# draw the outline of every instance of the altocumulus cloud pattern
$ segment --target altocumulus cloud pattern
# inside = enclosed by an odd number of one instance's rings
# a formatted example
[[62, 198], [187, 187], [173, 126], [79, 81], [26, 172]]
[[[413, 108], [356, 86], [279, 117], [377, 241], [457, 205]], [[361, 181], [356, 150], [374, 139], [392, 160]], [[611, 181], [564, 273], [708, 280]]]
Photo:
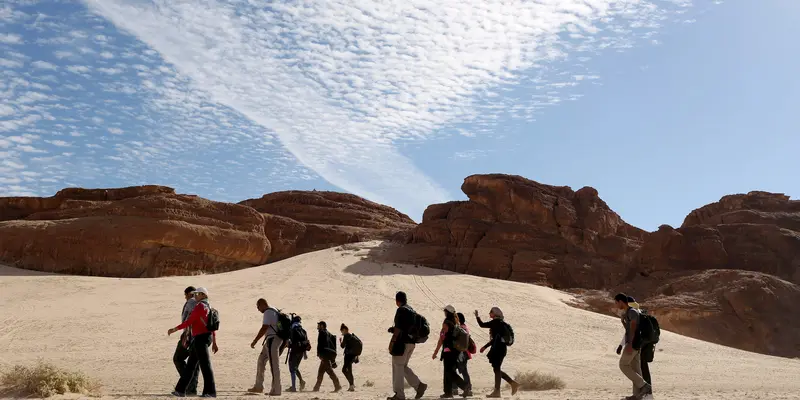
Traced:
[[499, 119], [532, 120], [537, 111], [563, 100], [565, 90], [600, 77], [570, 72], [599, 51], [627, 48], [651, 39], [662, 25], [677, 19], [694, 5], [691, 0], [571, 0], [497, 1], [487, 0], [387, 1], [203, 1], [91, 0], [77, 2], [12, 0], [0, 8], [3, 84], [0, 111], [0, 195], [25, 195], [51, 193], [60, 186], [93, 183], [165, 183], [217, 199], [235, 200], [321, 178], [336, 186], [417, 215], [427, 204], [447, 200], [448, 194], [400, 150], [404, 143], [422, 143], [457, 125], [464, 136], [489, 135]]

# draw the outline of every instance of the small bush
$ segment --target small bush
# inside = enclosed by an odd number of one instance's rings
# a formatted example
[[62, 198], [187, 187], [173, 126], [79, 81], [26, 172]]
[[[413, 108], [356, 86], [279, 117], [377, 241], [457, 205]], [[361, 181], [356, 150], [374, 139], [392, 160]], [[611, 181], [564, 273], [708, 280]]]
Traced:
[[2, 394], [11, 394], [15, 396], [26, 397], [34, 396], [44, 398], [59, 394], [74, 393], [88, 395], [98, 395], [100, 386], [96, 382], [80, 372], [68, 371], [47, 363], [41, 362], [34, 367], [22, 366], [18, 365], [0, 374], [0, 385], [2, 385]]
[[520, 384], [520, 391], [539, 391], [563, 389], [566, 387], [565, 382], [560, 378], [551, 374], [535, 371], [533, 372], [518, 373], [515, 377], [515, 381]]
[[374, 381], [368, 380], [362, 385], [365, 387], [374, 387], [375, 385]]

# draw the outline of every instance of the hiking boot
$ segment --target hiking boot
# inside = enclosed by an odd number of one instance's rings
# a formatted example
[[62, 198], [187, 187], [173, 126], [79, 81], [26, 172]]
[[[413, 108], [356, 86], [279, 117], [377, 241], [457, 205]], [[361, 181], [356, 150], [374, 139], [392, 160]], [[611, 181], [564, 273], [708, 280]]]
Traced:
[[501, 398], [501, 396], [500, 391], [493, 391], [493, 392], [487, 395], [486, 397], [489, 398]]
[[185, 394], [185, 396], [197, 396], [198, 394], [198, 392], [196, 391], [187, 391]]
[[341, 391], [342, 387], [340, 386], [336, 386], [332, 392], [333, 393], [337, 393]]
[[454, 398], [453, 394], [450, 393], [446, 393], [439, 396], [440, 399], [450, 399]]
[[421, 399], [424, 395], [424, 394], [428, 387], [428, 385], [423, 383], [420, 383], [417, 388], [415, 398], [416, 400]]
[[290, 387], [285, 389], [286, 392], [297, 392], [297, 389], [294, 387]]
[[300, 383], [299, 390], [302, 391], [304, 390], [306, 385], [305, 382], [306, 381], [300, 381]]
[[316, 386], [311, 390], [314, 392], [318, 392], [320, 391], [320, 387]]
[[636, 398], [641, 399], [648, 395], [652, 395], [652, 386], [646, 383], [645, 384], [638, 392]]
[[387, 397], [387, 400], [405, 400], [405, 398], [398, 397], [397, 394], [394, 395], [390, 397]]
[[253, 387], [246, 390], [248, 391], [246, 392], [251, 393], [263, 393], [264, 391], [264, 389], [263, 388]]
[[355, 387], [354, 385], [350, 385], [348, 389], [348, 392], [355, 392]]
[[466, 390], [461, 394], [462, 398], [466, 398], [474, 396], [471, 390]]
[[272, 397], [276, 397], [282, 395], [279, 393], [273, 392], [269, 392], [269, 393], [265, 395]]
[[515, 395], [518, 391], [520, 387], [520, 384], [515, 381], [512, 381], [510, 384], [511, 388], [511, 392], [512, 396]]
[[172, 396], [177, 397], [185, 397], [187, 396], [183, 393], [177, 391], [173, 391], [171, 394]]
[[204, 398], [215, 398], [217, 397], [216, 394], [203, 394], [199, 397]]

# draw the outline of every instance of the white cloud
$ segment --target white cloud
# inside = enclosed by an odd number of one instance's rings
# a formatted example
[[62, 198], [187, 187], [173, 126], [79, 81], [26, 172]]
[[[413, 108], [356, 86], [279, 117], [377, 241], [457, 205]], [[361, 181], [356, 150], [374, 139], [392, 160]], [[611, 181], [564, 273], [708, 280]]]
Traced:
[[1, 164], [5, 166], [14, 169], [24, 169], [26, 165], [10, 160], [4, 160]]
[[66, 51], [55, 51], [54, 54], [56, 58], [61, 59], [74, 57], [74, 55], [72, 52]]
[[107, 129], [109, 133], [116, 135], [121, 135], [125, 132], [122, 129], [114, 127], [111, 127]]
[[18, 44], [22, 44], [23, 42], [22, 38], [20, 35], [8, 33], [9, 34], [0, 34], [0, 43], [12, 45]]
[[7, 68], [20, 68], [24, 66], [24, 63], [21, 61], [12, 59], [0, 58], [0, 67]]
[[108, 51], [104, 51], [100, 53], [100, 56], [105, 59], [113, 59], [114, 57], [113, 53], [112, 53]]
[[21, 151], [29, 153], [46, 153], [46, 151], [38, 149], [32, 146], [28, 145], [20, 145], [16, 147], [16, 148]]
[[[476, 121], [490, 126], [500, 112], [530, 121], [538, 109], [564, 100], [555, 93], [544, 99], [535, 99], [523, 104], [505, 96], [480, 95], [481, 105], [475, 97], [499, 86], [517, 84], [525, 72], [555, 60], [565, 60], [573, 52], [590, 54], [606, 48], [629, 48], [633, 29], [653, 30], [664, 19], [659, 0], [570, 0], [552, 1], [444, 0], [431, 5], [400, 0], [377, 2], [362, 0], [311, 0], [299, 3], [270, 3], [270, 7], [251, 6], [246, 2], [207, 0], [203, 6], [163, 1], [86, 0], [91, 9], [144, 41], [215, 102], [231, 108], [277, 134], [284, 146], [304, 164], [333, 184], [376, 201], [397, 204], [405, 210], [421, 211], [427, 204], [447, 199], [446, 192], [417, 169], [396, 147], [400, 140], [423, 140], [449, 124]], [[541, 82], [544, 91], [568, 91], [578, 80]], [[141, 76], [149, 78], [160, 71], [136, 65]], [[563, 38], [562, 31], [574, 34], [574, 39]], [[147, 90], [157, 90], [155, 85], [144, 82]], [[480, 124], [471, 132], [486, 132]]]
[[48, 62], [42, 61], [35, 61], [30, 64], [35, 68], [52, 70], [58, 69], [56, 65]]
[[110, 75], [115, 75], [123, 72], [123, 70], [119, 68], [97, 68], [97, 71]]
[[61, 140], [46, 140], [46, 142], [51, 144], [55, 146], [62, 147], [71, 147], [71, 144], [65, 141]]
[[79, 74], [80, 73], [86, 73], [90, 72], [90, 68], [88, 66], [80, 65], [72, 65], [65, 68], [69, 71], [73, 73]]

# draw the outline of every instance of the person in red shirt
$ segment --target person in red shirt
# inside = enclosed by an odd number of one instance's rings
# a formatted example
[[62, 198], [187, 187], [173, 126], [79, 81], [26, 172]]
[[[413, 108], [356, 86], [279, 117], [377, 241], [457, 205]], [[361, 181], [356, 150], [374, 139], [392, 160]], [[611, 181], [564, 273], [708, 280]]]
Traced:
[[218, 349], [214, 332], [208, 332], [207, 323], [210, 307], [208, 301], [208, 289], [201, 287], [194, 291], [195, 299], [197, 303], [188, 318], [182, 324], [168, 330], [168, 335], [189, 327], [193, 338], [190, 347], [191, 352], [185, 368], [172, 394], [178, 397], [185, 397], [187, 388], [198, 364], [203, 377], [204, 385], [202, 397], [216, 397], [216, 391], [213, 370], [211, 366], [210, 355], [208, 349], [211, 345], [213, 353], [217, 353]]

